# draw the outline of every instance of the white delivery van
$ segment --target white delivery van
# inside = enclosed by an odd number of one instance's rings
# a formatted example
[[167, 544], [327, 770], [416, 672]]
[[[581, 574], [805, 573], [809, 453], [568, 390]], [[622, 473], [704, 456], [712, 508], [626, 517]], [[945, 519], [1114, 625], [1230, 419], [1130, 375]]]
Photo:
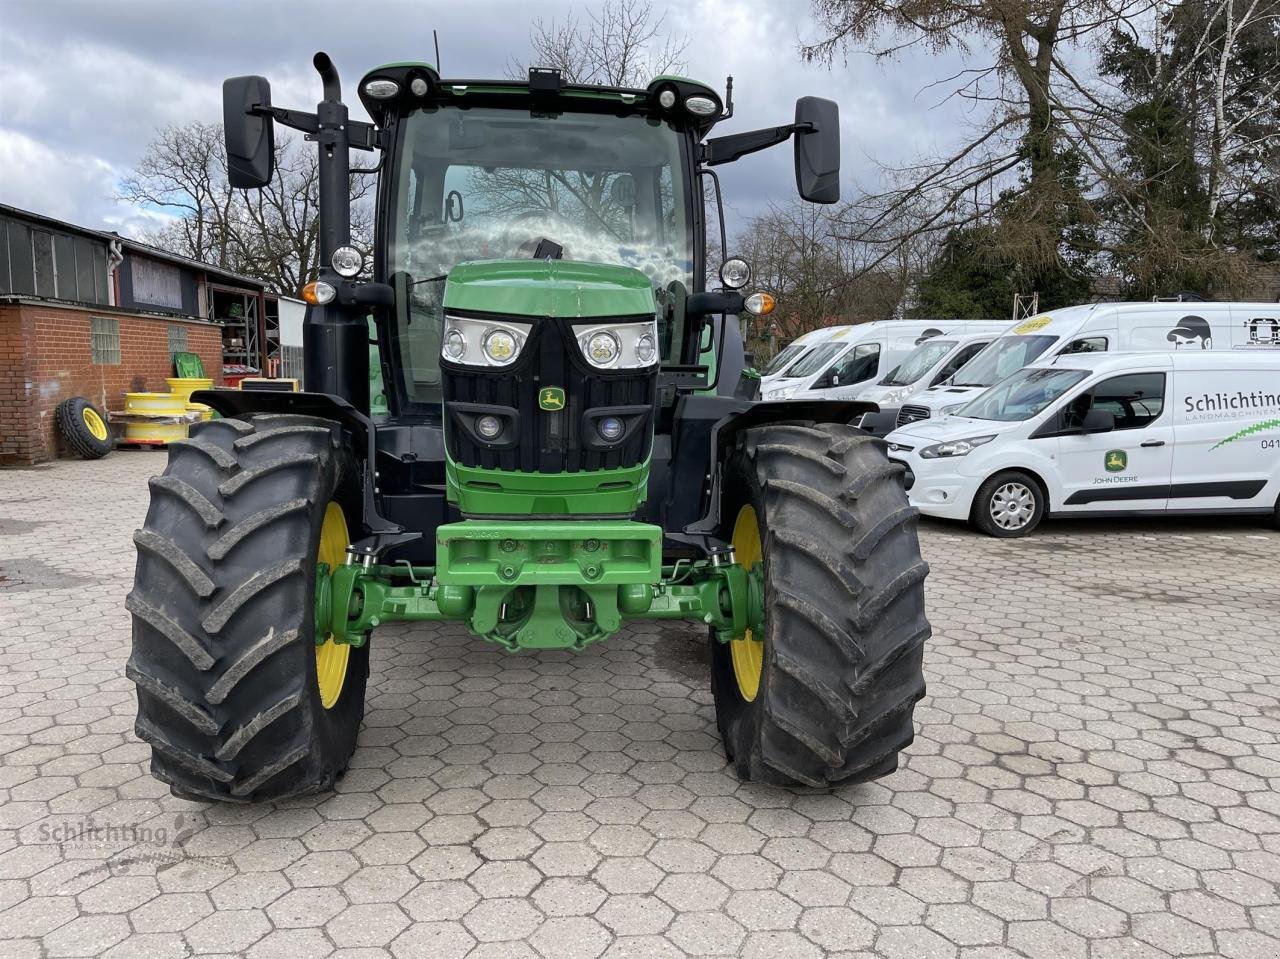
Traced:
[[790, 366], [804, 357], [815, 345], [848, 328], [844, 326], [820, 328], [801, 335], [781, 350], [761, 373], [762, 388], [766, 384], [782, 375]]
[[1162, 513], [1268, 514], [1280, 525], [1280, 350], [1244, 350], [1060, 355], [1017, 371], [951, 415], [911, 424], [889, 434], [889, 457], [906, 465], [910, 502], [927, 515], [968, 520], [992, 536], [1011, 537], [1030, 533], [1045, 515], [1056, 517]]
[[762, 383], [762, 398], [767, 399], [832, 398], [827, 389], [836, 386], [864, 385], [895, 366], [922, 342], [951, 330], [962, 330], [975, 321], [889, 320], [871, 322], [838, 328], [836, 333], [812, 346], [808, 353], [792, 364], [782, 374]]
[[970, 324], [966, 332], [948, 332], [924, 341], [883, 377], [873, 382], [831, 387], [824, 390], [807, 392], [806, 397], [822, 397], [836, 399], [853, 399], [875, 403], [880, 407], [878, 412], [865, 414], [858, 425], [874, 435], [882, 437], [894, 429], [899, 408], [913, 397], [948, 379], [998, 336], [1014, 325], [1007, 321]]
[[915, 396], [901, 407], [895, 426], [900, 427], [957, 408], [1006, 376], [1038, 359], [1065, 354], [1107, 351], [1194, 351], [1263, 344], [1267, 329], [1259, 324], [1260, 318], [1280, 316], [1280, 305], [1260, 303], [1164, 302], [1110, 303], [1065, 307], [1019, 323], [955, 373], [950, 380]]

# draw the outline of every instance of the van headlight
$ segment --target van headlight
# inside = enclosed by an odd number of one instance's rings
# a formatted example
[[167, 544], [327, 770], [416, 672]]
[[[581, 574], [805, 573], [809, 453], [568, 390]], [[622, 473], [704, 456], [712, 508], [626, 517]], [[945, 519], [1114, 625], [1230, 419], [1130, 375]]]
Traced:
[[763, 398], [769, 400], [784, 400], [789, 398], [798, 391], [798, 387], [789, 387], [776, 390], [763, 394]]
[[891, 405], [899, 403], [908, 398], [911, 394], [913, 387], [909, 385], [903, 387], [897, 388], [885, 393], [880, 402], [886, 405]]
[[573, 333], [583, 356], [592, 366], [602, 369], [636, 369], [652, 365], [657, 359], [657, 337], [656, 320], [634, 323], [610, 323], [573, 326]]
[[504, 367], [516, 362], [527, 339], [532, 325], [499, 321], [484, 320], [446, 315], [441, 352], [444, 359], [457, 364], [485, 367]]
[[995, 438], [995, 434], [940, 443], [922, 448], [919, 453], [921, 458], [928, 459], [965, 456], [977, 448], [990, 442]]
[[942, 407], [939, 412], [943, 416], [952, 415], [962, 408], [967, 403], [960, 403]]

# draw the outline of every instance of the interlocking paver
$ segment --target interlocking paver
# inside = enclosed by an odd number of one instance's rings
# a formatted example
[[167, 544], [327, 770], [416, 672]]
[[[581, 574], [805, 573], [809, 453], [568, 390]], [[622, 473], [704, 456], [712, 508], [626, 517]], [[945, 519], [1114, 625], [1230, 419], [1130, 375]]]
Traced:
[[334, 793], [252, 808], [179, 801], [147, 774], [148, 750], [132, 736], [135, 698], [123, 671], [130, 637], [122, 600], [132, 578], [132, 533], [146, 509], [146, 476], [164, 467], [160, 454], [119, 453], [96, 463], [64, 462], [0, 473], [0, 673], [0, 954], [7, 956], [293, 956], [502, 957], [812, 956], [1135, 959], [1175, 955], [1252, 957], [1280, 955], [1280, 652], [1274, 640], [1280, 536], [1246, 520], [1050, 523], [1027, 541], [992, 541], [950, 524], [922, 526], [934, 636], [925, 655], [929, 692], [917, 711], [917, 737], [891, 778], [824, 793], [739, 783], [724, 764], [715, 729], [704, 635], [692, 627], [641, 622], [579, 654], [507, 655], [451, 626], [396, 626], [375, 632], [366, 718], [354, 764]]

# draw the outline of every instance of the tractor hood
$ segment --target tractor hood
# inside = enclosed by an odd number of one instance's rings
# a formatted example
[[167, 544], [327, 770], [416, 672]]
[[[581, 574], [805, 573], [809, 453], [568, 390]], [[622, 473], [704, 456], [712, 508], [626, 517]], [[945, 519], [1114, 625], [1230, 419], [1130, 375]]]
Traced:
[[458, 264], [447, 276], [443, 307], [447, 310], [552, 318], [652, 317], [655, 309], [654, 291], [647, 276], [639, 270], [624, 266], [576, 261], [520, 259], [477, 261]]

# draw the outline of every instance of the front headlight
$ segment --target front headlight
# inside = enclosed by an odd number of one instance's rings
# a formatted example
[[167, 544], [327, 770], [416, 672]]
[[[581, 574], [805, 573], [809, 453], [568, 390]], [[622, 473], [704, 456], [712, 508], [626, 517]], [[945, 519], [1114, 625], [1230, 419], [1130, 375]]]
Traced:
[[518, 357], [531, 329], [531, 324], [525, 324], [474, 319], [447, 315], [442, 338], [441, 354], [446, 361], [471, 366], [505, 367], [513, 363]]
[[573, 325], [573, 332], [583, 356], [593, 366], [600, 369], [637, 369], [651, 366], [657, 359], [657, 336], [656, 321], [650, 320], [636, 323]]
[[911, 394], [913, 387], [908, 386], [903, 387], [891, 390], [884, 395], [880, 402], [886, 405], [891, 405], [899, 403], [908, 398]]
[[764, 394], [764, 399], [773, 400], [784, 400], [789, 398], [798, 391], [798, 387], [790, 387], [777, 390]]
[[965, 403], [960, 403], [942, 407], [940, 410], [940, 414], [944, 416], [951, 415], [955, 413], [965, 405]]
[[927, 459], [964, 456], [968, 454], [978, 447], [987, 444], [995, 438], [995, 434], [945, 442], [929, 446], [921, 449], [919, 454], [922, 458]]

